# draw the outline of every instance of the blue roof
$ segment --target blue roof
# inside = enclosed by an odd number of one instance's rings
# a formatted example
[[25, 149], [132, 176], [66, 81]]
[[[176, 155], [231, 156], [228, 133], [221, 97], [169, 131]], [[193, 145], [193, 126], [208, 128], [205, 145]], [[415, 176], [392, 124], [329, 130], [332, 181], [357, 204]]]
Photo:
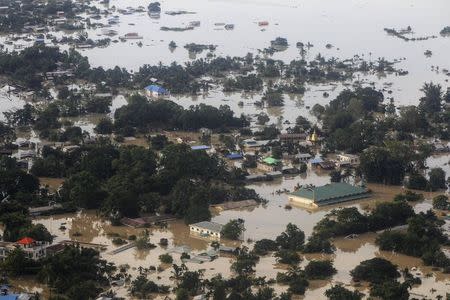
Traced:
[[10, 294], [8, 295], [0, 296], [0, 300], [17, 300], [19, 296], [18, 294]]
[[318, 164], [323, 162], [323, 159], [319, 157], [320, 158], [315, 158], [310, 160], [310, 163], [314, 164]]
[[200, 145], [198, 146], [191, 146], [191, 149], [194, 150], [208, 150], [212, 147], [205, 145]]
[[151, 91], [152, 92], [156, 92], [162, 94], [167, 94], [168, 92], [167, 90], [160, 86], [156, 85], [150, 85], [146, 87], [145, 86], [145, 90]]
[[243, 155], [240, 153], [233, 153], [226, 155], [226, 158], [231, 159], [239, 159], [243, 158]]

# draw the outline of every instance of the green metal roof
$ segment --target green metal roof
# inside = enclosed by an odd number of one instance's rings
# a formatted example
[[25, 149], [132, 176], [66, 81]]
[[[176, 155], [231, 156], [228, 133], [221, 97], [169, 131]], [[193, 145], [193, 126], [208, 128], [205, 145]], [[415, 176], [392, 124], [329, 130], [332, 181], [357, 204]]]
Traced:
[[364, 198], [369, 196], [368, 192], [365, 188], [344, 183], [332, 183], [317, 187], [303, 187], [296, 191], [290, 194], [291, 195], [308, 199], [313, 200], [316, 204], [321, 205], [330, 204]]
[[263, 162], [269, 165], [278, 165], [280, 162], [281, 161], [272, 157], [267, 157], [263, 159]]

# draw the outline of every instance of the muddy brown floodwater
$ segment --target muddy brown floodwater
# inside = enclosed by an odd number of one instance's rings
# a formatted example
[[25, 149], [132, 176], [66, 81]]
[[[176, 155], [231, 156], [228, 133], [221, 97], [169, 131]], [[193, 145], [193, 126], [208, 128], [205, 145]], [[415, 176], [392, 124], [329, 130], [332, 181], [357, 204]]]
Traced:
[[[287, 223], [292, 222], [305, 231], [306, 235], [310, 235], [315, 224], [334, 208], [354, 206], [364, 211], [379, 201], [391, 201], [394, 195], [402, 191], [402, 187], [396, 187], [370, 184], [369, 188], [374, 192], [370, 199], [331, 206], [309, 211], [302, 208], [293, 207], [290, 211], [283, 208], [288, 202], [286, 194], [277, 194], [276, 191], [284, 189], [292, 190], [297, 183], [304, 184], [313, 183], [317, 185], [329, 182], [328, 174], [309, 171], [306, 175], [301, 175], [291, 179], [282, 178], [269, 182], [250, 185], [263, 197], [269, 200], [268, 204], [246, 209], [223, 211], [219, 215], [216, 211], [212, 220], [223, 224], [234, 218], [244, 218], [246, 228], [244, 245], [252, 246], [248, 239], [253, 241], [263, 238], [274, 238], [285, 229]], [[188, 227], [181, 220], [168, 223], [168, 228], [150, 228], [152, 243], [157, 244], [161, 238], [168, 238], [169, 246], [144, 251], [133, 248], [114, 255], [109, 252], [119, 247], [112, 244], [113, 236], [119, 236], [126, 239], [129, 235], [139, 235], [144, 230], [121, 226], [111, 226], [108, 222], [103, 220], [93, 211], [84, 211], [77, 213], [36, 218], [34, 222], [44, 224], [56, 237], [56, 241], [67, 239], [106, 245], [107, 250], [102, 252], [102, 257], [118, 265], [126, 264], [130, 266], [129, 273], [136, 277], [139, 267], [160, 266], [159, 256], [175, 246], [185, 245], [190, 247], [193, 253], [201, 253], [209, 248], [210, 241], [190, 236]], [[450, 289], [450, 279], [448, 274], [443, 274], [423, 265], [420, 259], [384, 251], [380, 251], [374, 243], [376, 237], [376, 233], [368, 233], [351, 240], [342, 238], [335, 239], [336, 252], [331, 255], [320, 255], [316, 254], [304, 255], [301, 266], [305, 266], [310, 260], [321, 259], [332, 259], [338, 272], [329, 280], [312, 281], [305, 295], [297, 299], [324, 299], [324, 293], [332, 284], [341, 283], [352, 289], [350, 271], [362, 261], [375, 257], [383, 257], [403, 268], [417, 267], [416, 275], [421, 277], [423, 283], [412, 288], [411, 293], [419, 295], [443, 295]], [[188, 262], [188, 269], [197, 270], [203, 269], [207, 278], [221, 273], [225, 277], [231, 276], [230, 267], [232, 259], [228, 257], [220, 257], [213, 262], [200, 264]], [[266, 276], [267, 279], [276, 277], [277, 272], [286, 271], [286, 266], [277, 264], [275, 258], [269, 255], [261, 258], [256, 267], [256, 276]], [[147, 278], [163, 284], [174, 284], [171, 280], [171, 268], [165, 267], [165, 271], [150, 273]], [[424, 202], [413, 204], [415, 211], [424, 211], [431, 208], [431, 199], [436, 193], [426, 193]], [[21, 283], [24, 287], [38, 289], [43, 287], [23, 279]], [[115, 288], [119, 296], [127, 296], [127, 287]], [[279, 293], [286, 290], [286, 286], [274, 285], [275, 291]], [[175, 263], [181, 264], [180, 254], [172, 254]], [[239, 246], [239, 242], [223, 241], [227, 245]], [[357, 287], [363, 292], [368, 292], [365, 287]], [[61, 225], [65, 226], [67, 230], [60, 230]]]

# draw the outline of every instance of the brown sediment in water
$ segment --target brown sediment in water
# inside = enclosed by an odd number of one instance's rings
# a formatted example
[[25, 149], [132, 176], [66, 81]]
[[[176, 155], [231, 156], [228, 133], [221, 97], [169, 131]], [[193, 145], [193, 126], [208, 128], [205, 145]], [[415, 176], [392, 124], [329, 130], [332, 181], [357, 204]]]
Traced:
[[38, 282], [34, 276], [19, 276], [21, 277], [8, 278], [9, 283], [10, 287], [10, 291], [13, 292], [39, 293], [42, 299], [48, 299], [50, 295], [50, 292], [48, 288], [45, 284]]
[[122, 145], [127, 145], [140, 146], [145, 148], [149, 148], [149, 143], [147, 138], [138, 136], [138, 137], [133, 138], [129, 139], [125, 139], [122, 143]]
[[65, 179], [63, 178], [55, 178], [43, 177], [39, 177], [39, 181], [42, 186], [48, 186], [50, 191], [55, 192], [63, 183]]
[[[37, 218], [33, 221], [43, 223], [52, 233], [57, 235], [56, 240], [70, 239], [107, 245], [107, 250], [102, 253], [102, 257], [118, 265], [127, 264], [131, 266], [129, 273], [136, 277], [138, 267], [159, 266], [159, 256], [175, 246], [188, 245], [194, 253], [200, 253], [208, 249], [211, 241], [190, 235], [188, 226], [181, 220], [169, 222], [167, 228], [153, 227], [149, 228], [151, 242], [156, 245], [162, 237], [169, 240], [169, 246], [143, 251], [133, 248], [114, 255], [108, 253], [117, 247], [112, 244], [113, 232], [126, 240], [127, 236], [140, 234], [145, 230], [122, 226], [113, 226], [108, 222], [103, 220], [93, 211], [84, 211], [76, 214], [69, 214]], [[304, 267], [311, 260], [332, 259], [338, 272], [330, 280], [324, 281], [312, 282], [305, 295], [297, 299], [324, 299], [323, 293], [333, 284], [340, 282], [351, 288], [352, 280], [349, 272], [363, 260], [375, 257], [385, 257], [401, 267], [416, 267], [421, 274], [432, 273], [431, 277], [422, 276], [423, 284], [411, 290], [419, 293], [430, 294], [429, 289], [434, 288], [442, 294], [450, 283], [448, 276], [423, 265], [420, 259], [382, 251], [374, 244], [376, 233], [368, 233], [359, 236], [355, 239], [335, 238], [333, 242], [337, 249], [333, 255], [315, 254], [304, 254], [300, 266]], [[282, 178], [272, 182], [250, 185], [270, 202], [266, 205], [248, 209], [223, 211], [213, 217], [213, 221], [223, 224], [234, 218], [244, 218], [246, 228], [245, 239], [257, 240], [263, 238], [274, 238], [285, 229], [287, 223], [291, 222], [298, 225], [308, 236], [312, 231], [313, 226], [326, 214], [332, 210], [335, 206], [321, 208], [315, 211], [309, 211], [299, 208], [285, 210], [284, 205], [288, 202], [286, 194], [275, 194], [275, 189], [286, 188], [291, 190], [298, 180], [286, 180]], [[205, 279], [220, 274], [225, 277], [232, 276], [230, 267], [235, 258], [228, 256], [221, 256], [214, 261], [201, 264], [186, 262], [187, 267], [192, 270], [205, 269]], [[256, 276], [264, 276], [268, 279], [275, 279], [278, 272], [285, 272], [286, 268], [276, 262], [273, 254], [262, 257], [256, 267]], [[391, 187], [371, 185], [377, 197], [371, 200], [340, 204], [342, 207], [355, 206], [361, 209], [367, 203], [375, 203], [381, 200], [390, 201], [394, 195], [401, 191], [401, 187]], [[173, 285], [171, 267], [163, 271], [149, 274], [148, 278], [158, 283]], [[330, 178], [314, 174], [307, 177], [298, 177], [303, 183], [314, 182], [326, 182]], [[431, 208], [430, 200], [412, 204], [417, 212]], [[252, 242], [221, 241], [224, 245], [234, 246], [245, 245], [252, 249]], [[274, 289], [279, 293], [285, 291], [288, 287], [275, 284]], [[127, 296], [126, 287], [116, 288], [120, 296]], [[180, 254], [172, 253], [175, 263], [181, 265]], [[65, 231], [58, 230], [62, 222], [67, 223]], [[357, 287], [363, 291], [368, 292], [364, 287]]]

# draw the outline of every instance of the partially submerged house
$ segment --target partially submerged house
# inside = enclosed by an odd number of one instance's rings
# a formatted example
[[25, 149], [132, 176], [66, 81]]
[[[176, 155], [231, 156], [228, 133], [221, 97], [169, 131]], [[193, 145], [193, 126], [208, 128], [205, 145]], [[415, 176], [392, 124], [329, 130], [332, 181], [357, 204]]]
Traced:
[[207, 221], [204, 221], [192, 224], [189, 225], [190, 231], [191, 234], [200, 236], [201, 237], [211, 238], [216, 239], [220, 239], [221, 237], [221, 233], [223, 226], [223, 225], [218, 223]]
[[243, 154], [241, 153], [231, 153], [227, 155], [226, 154], [226, 158], [232, 160], [244, 159], [243, 158]]
[[336, 165], [339, 167], [346, 167], [355, 166], [359, 165], [360, 160], [358, 155], [350, 154], [338, 154], [336, 160]]
[[207, 145], [198, 145], [194, 146], [191, 146], [191, 150], [194, 151], [207, 151], [211, 149], [211, 147]]
[[160, 86], [156, 85], [150, 85], [144, 88], [147, 97], [159, 97], [169, 95], [169, 93], [167, 90]]
[[310, 168], [314, 168], [319, 166], [319, 164], [324, 162], [324, 160], [322, 158], [318, 157], [311, 159], [308, 161], [308, 167]]
[[311, 159], [312, 155], [308, 153], [300, 153], [296, 155], [296, 159], [297, 157], [300, 163], [301, 162], [305, 163], [309, 161]]
[[282, 169], [282, 164], [281, 160], [273, 158], [274, 157], [267, 157], [257, 162], [257, 168], [266, 172], [270, 172], [281, 171]]
[[29, 237], [25, 237], [15, 242], [0, 242], [0, 261], [3, 261], [14, 249], [19, 248], [24, 252], [26, 257], [33, 260], [38, 260], [47, 257], [47, 249], [50, 244], [46, 242], [37, 241]]
[[238, 209], [252, 207], [259, 205], [257, 201], [253, 199], [247, 199], [249, 200], [233, 201], [228, 201], [220, 204], [216, 204], [210, 205], [210, 208], [216, 209], [220, 211]]
[[300, 141], [304, 141], [307, 139], [307, 135], [303, 133], [286, 133], [284, 134], [280, 134], [279, 137], [280, 142], [285, 143], [299, 143]]
[[302, 187], [288, 196], [291, 202], [307, 207], [311, 207], [315, 208], [321, 206], [336, 204], [344, 202], [366, 198], [370, 196], [369, 191], [365, 187], [359, 186], [355, 186], [342, 182], [337, 183], [332, 183], [321, 186], [308, 186]]
[[245, 149], [258, 148], [268, 145], [271, 141], [269, 140], [260, 140], [250, 139], [246, 139], [242, 141], [243, 146]]

